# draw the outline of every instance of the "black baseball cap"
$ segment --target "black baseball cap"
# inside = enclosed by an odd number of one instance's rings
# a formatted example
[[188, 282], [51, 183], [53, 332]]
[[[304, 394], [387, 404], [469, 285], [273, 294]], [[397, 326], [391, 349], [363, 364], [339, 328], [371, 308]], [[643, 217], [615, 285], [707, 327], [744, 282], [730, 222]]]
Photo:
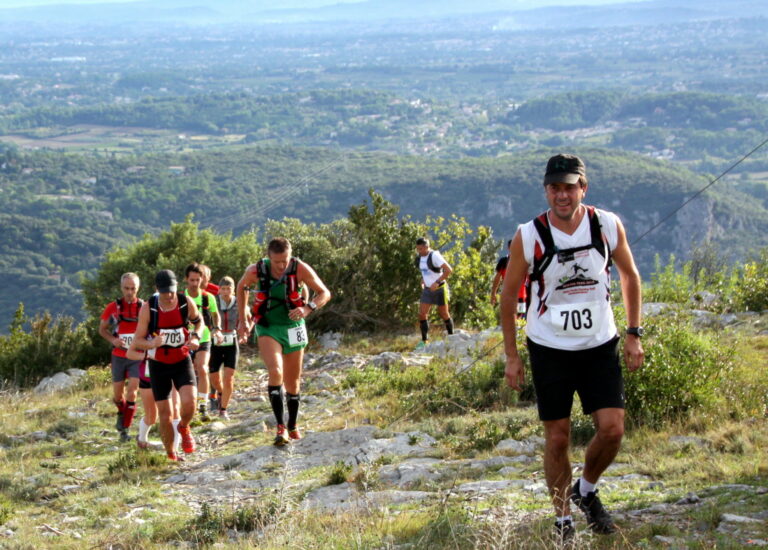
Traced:
[[580, 176], [586, 176], [586, 170], [585, 165], [581, 159], [575, 155], [565, 154], [559, 154], [550, 158], [547, 164], [544, 180], [544, 185], [559, 183], [565, 183], [569, 184], [578, 183]]
[[177, 290], [177, 279], [173, 271], [165, 269], [160, 271], [156, 274], [155, 281], [156, 288], [159, 293], [176, 292]]

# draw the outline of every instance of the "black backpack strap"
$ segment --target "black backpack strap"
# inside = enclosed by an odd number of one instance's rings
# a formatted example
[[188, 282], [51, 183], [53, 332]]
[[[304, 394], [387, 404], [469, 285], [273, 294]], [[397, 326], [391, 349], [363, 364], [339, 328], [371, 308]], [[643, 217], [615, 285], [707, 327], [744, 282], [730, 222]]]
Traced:
[[159, 296], [153, 295], [149, 300], [150, 319], [147, 332], [147, 335], [151, 335], [155, 333], [157, 329], [158, 324], [159, 310]]
[[188, 304], [187, 296], [181, 292], [177, 292], [178, 299], [179, 303], [179, 309], [181, 314], [182, 320], [182, 326], [187, 326], [188, 322], [189, 315]]
[[593, 206], [588, 206], [588, 212], [592, 245], [604, 258], [607, 258], [607, 262], [606, 267], [610, 267], [612, 263], [611, 251], [603, 235], [602, 228], [596, 208]]
[[539, 281], [547, 268], [558, 251], [554, 241], [546, 212], [536, 217], [533, 221], [534, 226], [544, 247], [543, 255], [538, 258], [534, 257], [532, 272], [529, 277], [531, 281]]

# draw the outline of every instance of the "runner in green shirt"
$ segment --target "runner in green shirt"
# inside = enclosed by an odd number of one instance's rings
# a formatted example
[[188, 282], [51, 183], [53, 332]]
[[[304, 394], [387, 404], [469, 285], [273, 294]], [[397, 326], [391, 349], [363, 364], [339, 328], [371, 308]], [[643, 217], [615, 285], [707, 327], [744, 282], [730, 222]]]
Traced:
[[205, 327], [202, 332], [200, 340], [200, 347], [193, 354], [193, 361], [197, 378], [198, 400], [198, 410], [203, 421], [211, 420], [208, 414], [207, 400], [209, 389], [208, 367], [212, 339], [221, 340], [219, 312], [214, 296], [200, 288], [203, 278], [203, 270], [199, 263], [192, 263], [185, 269], [185, 277], [187, 288], [184, 293], [194, 301], [203, 316]]

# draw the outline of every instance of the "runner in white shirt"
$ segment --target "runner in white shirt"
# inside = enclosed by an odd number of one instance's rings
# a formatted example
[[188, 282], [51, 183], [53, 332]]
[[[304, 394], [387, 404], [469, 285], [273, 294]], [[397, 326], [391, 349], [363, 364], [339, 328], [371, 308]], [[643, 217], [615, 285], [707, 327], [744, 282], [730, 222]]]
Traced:
[[[531, 280], [530, 307], [528, 311], [527, 341], [540, 418], [543, 422], [545, 435], [544, 471], [556, 513], [556, 531], [563, 540], [572, 537], [575, 531], [570, 513], [571, 500], [585, 513], [590, 528], [597, 533], [608, 534], [615, 531], [615, 525], [600, 501], [595, 487], [601, 475], [618, 454], [624, 430], [624, 405], [623, 382], [618, 353], [619, 339], [610, 303], [610, 261], [618, 268], [628, 324], [623, 356], [630, 373], [643, 364], [641, 313], [641, 281], [620, 220], [614, 214], [581, 204], [589, 188], [584, 163], [577, 156], [560, 154], [550, 158], [545, 173], [544, 184], [549, 210], [519, 228], [512, 242], [501, 301], [501, 315], [507, 361], [505, 376], [509, 386], [520, 392], [524, 381], [524, 368], [517, 350], [516, 332], [517, 292], [526, 275]], [[586, 450], [582, 477], [571, 487], [571, 466], [569, 461], [570, 417], [574, 394], [578, 392], [584, 413], [592, 415], [597, 432]]]
[[416, 242], [416, 249], [418, 254], [414, 261], [414, 265], [420, 270], [422, 278], [422, 291], [419, 308], [419, 320], [422, 339], [417, 346], [417, 350], [424, 347], [428, 339], [429, 324], [428, 319], [429, 313], [433, 305], [437, 305], [438, 313], [443, 320], [448, 334], [453, 334], [453, 322], [449, 312], [449, 290], [446, 280], [452, 273], [451, 267], [437, 250], [431, 250], [429, 240], [425, 238], [419, 238]]

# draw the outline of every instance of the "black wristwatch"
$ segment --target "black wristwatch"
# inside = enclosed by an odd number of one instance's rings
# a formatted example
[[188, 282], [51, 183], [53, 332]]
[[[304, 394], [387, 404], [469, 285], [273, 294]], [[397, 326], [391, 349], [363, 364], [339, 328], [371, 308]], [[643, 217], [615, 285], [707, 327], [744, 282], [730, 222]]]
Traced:
[[627, 327], [626, 332], [626, 334], [636, 336], [640, 338], [644, 335], [644, 329], [641, 325], [636, 327]]

